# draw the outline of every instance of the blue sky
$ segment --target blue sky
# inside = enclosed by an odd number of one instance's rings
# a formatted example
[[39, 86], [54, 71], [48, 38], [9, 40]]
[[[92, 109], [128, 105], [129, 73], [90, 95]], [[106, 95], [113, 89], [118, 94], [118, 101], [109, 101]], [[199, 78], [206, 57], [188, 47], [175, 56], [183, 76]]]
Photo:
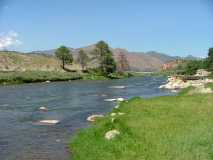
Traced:
[[172, 55], [184, 56], [190, 54], [196, 56], [205, 57], [209, 47], [213, 47], [213, 5], [212, 0], [0, 0], [0, 37], [13, 35], [13, 39], [17, 38], [16, 45], [13, 46], [8, 42], [9, 49], [13, 49], [21, 51], [26, 51], [50, 49], [55, 48], [63, 44], [64, 45], [75, 48], [92, 44], [100, 40], [104, 40], [110, 44], [113, 48], [125, 48], [131, 51], [148, 51], [153, 50]]

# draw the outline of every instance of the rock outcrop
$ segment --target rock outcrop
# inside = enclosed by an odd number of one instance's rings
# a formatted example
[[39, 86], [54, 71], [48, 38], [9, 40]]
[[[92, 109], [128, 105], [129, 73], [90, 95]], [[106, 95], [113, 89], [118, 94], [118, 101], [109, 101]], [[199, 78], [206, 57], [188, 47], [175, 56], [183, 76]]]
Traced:
[[194, 80], [183, 81], [183, 80], [175, 76], [173, 77], [169, 77], [168, 79], [168, 83], [164, 85], [162, 85], [158, 88], [172, 89], [171, 90], [183, 89], [191, 86], [194, 87], [201, 87], [208, 83], [213, 83], [213, 80], [212, 79], [208, 79]]

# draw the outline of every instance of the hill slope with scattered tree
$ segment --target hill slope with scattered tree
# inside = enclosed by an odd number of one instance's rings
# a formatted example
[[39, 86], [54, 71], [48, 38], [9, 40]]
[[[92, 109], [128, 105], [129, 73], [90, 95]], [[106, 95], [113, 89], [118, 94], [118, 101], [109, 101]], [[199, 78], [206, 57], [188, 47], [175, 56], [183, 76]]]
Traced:
[[[160, 71], [163, 64], [167, 63], [176, 59], [178, 58], [176, 57], [168, 56], [168, 55], [160, 53], [154, 51], [148, 52], [131, 52], [127, 50], [118, 48], [115, 49], [111, 48], [110, 49], [113, 54], [115, 58], [115, 61], [118, 62], [119, 60], [119, 55], [121, 54], [125, 55], [129, 65], [129, 69], [132, 71], [149, 71]], [[95, 49], [95, 45], [91, 45], [89, 46], [75, 49], [73, 48], [69, 48], [73, 55], [74, 59], [77, 59], [77, 57], [79, 53], [80, 50], [83, 50], [89, 57], [91, 56], [90, 53]], [[31, 53], [41, 54], [45, 54], [52, 55], [54, 54], [56, 50], [54, 49], [50, 50], [40, 51], [35, 51]], [[98, 62], [92, 61], [90, 65], [89, 63], [89, 66], [93, 65], [96, 66]]]

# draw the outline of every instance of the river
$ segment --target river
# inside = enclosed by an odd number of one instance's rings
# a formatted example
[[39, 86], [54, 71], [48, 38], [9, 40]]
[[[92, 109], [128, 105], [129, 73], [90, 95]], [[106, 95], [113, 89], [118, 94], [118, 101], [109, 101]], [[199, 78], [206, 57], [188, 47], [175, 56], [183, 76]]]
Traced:
[[[106, 102], [105, 99], [122, 97], [125, 98], [130, 98], [136, 96], [140, 96], [146, 98], [167, 95], [173, 94], [166, 90], [157, 89], [159, 86], [167, 80], [163, 77], [146, 76], [148, 77], [135, 77], [127, 79], [104, 81], [76, 81], [66, 82], [44, 83], [3, 86], [0, 87], [0, 160], [69, 160], [69, 151], [67, 148], [70, 137], [76, 133], [76, 131], [89, 125], [85, 118], [92, 114], [107, 113], [115, 106], [115, 102]], [[39, 125], [35, 122], [47, 119], [55, 119], [60, 120], [60, 123], [54, 126]], [[49, 110], [48, 112], [39, 111], [40, 106], [47, 106]], [[126, 88], [120, 89], [112, 87], [115, 86], [126, 86]]]

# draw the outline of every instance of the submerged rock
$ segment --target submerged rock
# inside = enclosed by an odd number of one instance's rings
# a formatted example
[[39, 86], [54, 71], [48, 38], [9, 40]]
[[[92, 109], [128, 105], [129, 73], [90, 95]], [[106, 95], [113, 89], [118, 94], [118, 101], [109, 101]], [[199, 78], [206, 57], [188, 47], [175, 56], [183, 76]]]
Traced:
[[41, 111], [47, 112], [48, 110], [48, 108], [44, 106], [43, 106], [38, 109]]
[[110, 88], [119, 89], [123, 89], [127, 87], [125, 86], [110, 86], [112, 87], [108, 87]]
[[120, 97], [118, 98], [106, 99], [104, 101], [112, 102], [115, 101], [121, 102], [125, 101], [125, 99]]
[[107, 97], [107, 95], [105, 94], [101, 94], [101, 97]]
[[117, 101], [121, 102], [125, 100], [124, 98], [117, 98]]
[[87, 120], [87, 121], [91, 122], [95, 122], [98, 118], [103, 118], [105, 116], [103, 115], [92, 115], [88, 117]]
[[118, 100], [116, 99], [105, 99], [104, 101], [112, 102]]
[[43, 125], [55, 125], [61, 122], [58, 120], [42, 120], [38, 122], [38, 124]]
[[110, 130], [112, 131], [108, 131], [105, 135], [105, 139], [110, 140], [116, 138], [119, 134], [120, 136], [120, 132], [117, 130]]

